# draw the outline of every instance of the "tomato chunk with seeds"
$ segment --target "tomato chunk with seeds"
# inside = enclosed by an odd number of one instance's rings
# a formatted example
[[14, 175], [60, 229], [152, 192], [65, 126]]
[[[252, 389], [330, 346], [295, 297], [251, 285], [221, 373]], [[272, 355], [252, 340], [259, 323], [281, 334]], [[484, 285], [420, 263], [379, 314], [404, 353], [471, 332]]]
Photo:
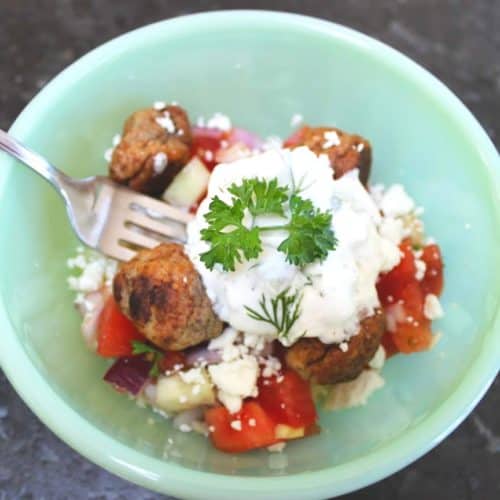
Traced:
[[162, 372], [174, 370], [176, 366], [182, 365], [183, 367], [187, 365], [185, 356], [182, 352], [176, 351], [165, 351], [159, 363], [159, 367]]
[[210, 438], [215, 447], [222, 451], [232, 453], [244, 452], [254, 449], [265, 447], [279, 442], [275, 436], [275, 432], [276, 424], [258, 403], [254, 401], [245, 401], [238, 413], [232, 414], [223, 406], [207, 409], [205, 412], [205, 420], [209, 427], [210, 433]]
[[423, 318], [423, 310], [425, 297], [419, 282], [415, 280], [405, 285], [398, 293], [398, 302], [400, 302], [404, 310], [405, 315], [407, 318], [418, 319]]
[[399, 352], [405, 353], [407, 354], [427, 350], [432, 345], [432, 334], [430, 326], [430, 321], [426, 319], [420, 319], [412, 322], [402, 323], [398, 324], [395, 332], [392, 333], [392, 339]]
[[433, 294], [437, 296], [441, 294], [443, 287], [443, 262], [439, 246], [435, 244], [430, 244], [423, 248], [421, 259], [426, 263], [426, 271], [421, 283], [424, 294]]
[[310, 384], [301, 378], [297, 373], [292, 370], [285, 370], [282, 375], [277, 377], [261, 378], [258, 385], [259, 393], [257, 400], [269, 416], [278, 424], [284, 424], [294, 427], [307, 427], [315, 423], [317, 419], [317, 415], [311, 392]]
[[400, 292], [407, 284], [415, 280], [416, 269], [415, 260], [410, 241], [406, 238], [399, 246], [401, 253], [401, 260], [397, 266], [387, 273], [381, 274], [378, 281], [377, 286], [378, 295], [383, 305], [386, 306], [400, 299]]
[[136, 340], [141, 341], [145, 340], [144, 336], [138, 332], [133, 324], [120, 310], [113, 297], [109, 297], [100, 315], [98, 322], [97, 350], [98, 354], [104, 357], [119, 357], [132, 355], [132, 341]]
[[221, 147], [221, 143], [223, 140], [227, 140], [227, 133], [218, 129], [203, 127], [193, 127], [192, 131], [193, 141], [192, 152], [200, 158], [209, 170], [213, 170], [217, 162], [215, 161], [216, 153]]

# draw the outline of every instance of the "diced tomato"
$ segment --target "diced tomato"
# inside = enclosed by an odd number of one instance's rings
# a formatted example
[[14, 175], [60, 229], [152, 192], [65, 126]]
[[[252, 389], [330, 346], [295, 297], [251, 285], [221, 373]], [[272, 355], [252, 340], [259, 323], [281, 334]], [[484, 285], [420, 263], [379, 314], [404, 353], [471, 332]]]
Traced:
[[132, 355], [132, 341], [136, 340], [143, 341], [146, 339], [137, 330], [133, 324], [120, 310], [113, 297], [109, 297], [100, 315], [98, 322], [98, 344], [97, 351], [99, 355], [106, 357], [119, 357]]
[[381, 275], [377, 284], [377, 289], [381, 303], [386, 307], [399, 303], [403, 310], [403, 318], [398, 318], [394, 331], [387, 332], [382, 339], [382, 343], [386, 349], [388, 356], [396, 352], [411, 353], [428, 349], [432, 342], [431, 322], [424, 315], [424, 307], [425, 297], [429, 292], [437, 295], [441, 293], [443, 285], [443, 264], [439, 248], [436, 244], [427, 245], [423, 250], [421, 258], [426, 264], [426, 271], [422, 280], [418, 281], [415, 277], [415, 260], [409, 240], [404, 240], [400, 246], [402, 257], [399, 265], [388, 273]]
[[159, 364], [159, 367], [162, 372], [173, 370], [176, 365], [179, 366], [179, 365], [186, 366], [186, 360], [185, 356], [182, 352], [176, 351], [165, 351], [165, 352]]
[[424, 318], [411, 322], [401, 323], [397, 325], [396, 331], [392, 333], [392, 339], [399, 352], [406, 353], [408, 354], [425, 350], [430, 347], [432, 340], [432, 335], [430, 326], [431, 322]]
[[193, 127], [192, 131], [193, 139], [193, 143], [192, 150], [193, 154], [198, 156], [202, 160], [209, 170], [212, 170], [216, 164], [216, 153], [221, 147], [221, 143], [223, 140], [227, 140], [227, 133], [218, 129], [203, 127]]
[[387, 273], [381, 274], [377, 285], [377, 289], [379, 297], [383, 305], [386, 306], [400, 299], [399, 292], [409, 283], [415, 280], [416, 267], [415, 264], [415, 258], [413, 254], [410, 241], [406, 238], [399, 246], [401, 253], [401, 259], [398, 265], [393, 269]]
[[424, 277], [421, 283], [424, 294], [428, 294], [430, 293], [438, 296], [441, 294], [443, 286], [443, 263], [439, 246], [435, 244], [430, 244], [423, 248], [423, 252], [421, 258], [426, 264], [426, 269]]
[[304, 133], [306, 129], [306, 127], [302, 127], [296, 131], [284, 141], [283, 145], [285, 148], [288, 147], [292, 147], [297, 145], [301, 143], [303, 138]]
[[315, 423], [317, 419], [316, 409], [312, 398], [311, 389], [309, 383], [301, 378], [297, 373], [291, 370], [286, 370], [282, 375], [277, 377], [261, 378], [258, 385], [259, 393], [257, 400], [269, 416], [278, 424], [284, 424], [294, 427], [307, 427]]
[[[237, 453], [268, 446], [278, 442], [275, 436], [275, 430], [276, 424], [267, 414], [257, 402], [253, 401], [248, 401], [243, 403], [242, 408], [238, 413], [232, 414], [223, 406], [207, 409], [205, 412], [205, 420], [209, 427], [210, 433], [210, 437], [215, 447], [224, 452]], [[235, 422], [239, 422], [241, 426], [241, 431], [231, 426]]]
[[400, 301], [403, 307], [405, 315], [408, 318], [419, 319], [423, 317], [423, 310], [425, 297], [422, 291], [420, 284], [417, 280], [414, 280], [405, 285], [397, 294], [398, 301]]

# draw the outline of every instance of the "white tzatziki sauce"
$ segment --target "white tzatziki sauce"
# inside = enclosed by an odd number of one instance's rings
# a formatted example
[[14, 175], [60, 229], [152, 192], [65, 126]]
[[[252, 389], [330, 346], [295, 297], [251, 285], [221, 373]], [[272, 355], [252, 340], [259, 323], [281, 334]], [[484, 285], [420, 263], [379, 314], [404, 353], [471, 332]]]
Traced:
[[[400, 261], [400, 253], [396, 242], [382, 236], [379, 229], [383, 219], [375, 202], [359, 180], [357, 170], [353, 170], [337, 180], [333, 180], [332, 171], [326, 156], [317, 156], [305, 146], [293, 150], [283, 149], [270, 151], [216, 167], [210, 178], [207, 198], [201, 203], [195, 218], [188, 226], [188, 239], [185, 250], [200, 274], [217, 315], [236, 330], [272, 339], [277, 337], [277, 332], [271, 324], [253, 319], [247, 313], [246, 307], [259, 311], [262, 297], [272, 298], [286, 289], [301, 294], [300, 314], [286, 337], [279, 340], [288, 346], [302, 336], [319, 338], [323, 343], [342, 343], [357, 333], [360, 320], [373, 313], [379, 302], [375, 286], [378, 275], [393, 268]], [[201, 239], [200, 231], [208, 225], [205, 218], [211, 200], [216, 195], [224, 202], [231, 204], [232, 196], [227, 190], [233, 183], [240, 184], [243, 180], [253, 178], [271, 180], [277, 177], [279, 186], [300, 187], [300, 196], [313, 202], [314, 206], [322, 211], [332, 211], [332, 229], [338, 242], [336, 248], [321, 262], [314, 262], [301, 268], [286, 262], [285, 254], [277, 250], [278, 245], [288, 236], [285, 230], [261, 232], [263, 250], [258, 258], [236, 264], [235, 271], [227, 272], [218, 264], [210, 271], [200, 259], [200, 255], [210, 249], [209, 244]], [[277, 225], [285, 223], [282, 216], [259, 216], [253, 222], [258, 225]]]

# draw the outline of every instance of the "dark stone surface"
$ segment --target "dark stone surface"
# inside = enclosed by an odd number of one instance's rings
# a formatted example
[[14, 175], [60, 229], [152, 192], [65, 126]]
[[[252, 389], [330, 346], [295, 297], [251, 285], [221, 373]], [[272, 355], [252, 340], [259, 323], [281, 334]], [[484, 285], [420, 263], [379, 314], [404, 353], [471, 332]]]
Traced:
[[[449, 86], [468, 106], [484, 126], [498, 147], [500, 138], [500, 2], [496, 0], [380, 0], [376, 2], [365, 0], [331, 1], [315, 0], [263, 1], [245, 2], [241, 0], [178, 0], [174, 1], [148, 0], [125, 0], [106, 3], [98, 0], [36, 0], [29, 1], [1, 0], [0, 8], [0, 127], [7, 128], [30, 99], [46, 82], [79, 56], [103, 42], [130, 29], [161, 19], [186, 13], [227, 8], [270, 8], [298, 12], [328, 19], [353, 27], [382, 40], [402, 51], [429, 69]], [[161, 497], [117, 478], [87, 461], [70, 449], [43, 426], [18, 397], [0, 372], [0, 499], [157, 499]], [[500, 382], [499, 378], [470, 417], [445, 441], [420, 460], [380, 483], [343, 497], [347, 500], [381, 499], [414, 500], [443, 498], [457, 500], [491, 500], [500, 498]]]

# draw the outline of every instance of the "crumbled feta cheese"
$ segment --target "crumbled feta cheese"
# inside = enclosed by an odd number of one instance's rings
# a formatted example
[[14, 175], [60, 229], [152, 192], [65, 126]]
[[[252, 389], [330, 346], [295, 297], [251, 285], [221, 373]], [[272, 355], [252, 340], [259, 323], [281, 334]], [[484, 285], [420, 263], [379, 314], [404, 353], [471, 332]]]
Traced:
[[331, 147], [338, 146], [340, 143], [340, 138], [337, 132], [335, 131], [325, 131], [323, 135], [324, 139], [323, 146], [326, 150], [327, 149]]
[[255, 427], [256, 425], [256, 419], [254, 418], [250, 418], [248, 421], [248, 425], [251, 427]]
[[231, 428], [235, 430], [240, 431], [242, 430], [242, 425], [241, 420], [234, 420], [230, 422], [230, 424]]
[[155, 119], [156, 123], [166, 130], [167, 132], [171, 133], [175, 133], [176, 129], [175, 123], [173, 121], [168, 111], [165, 111], [162, 116], [160, 116]]
[[444, 313], [443, 309], [437, 296], [433, 294], [427, 294], [425, 298], [424, 307], [424, 315], [427, 319], [432, 320], [437, 319], [442, 317]]
[[104, 158], [107, 163], [111, 162], [114, 149], [115, 148], [109, 148], [105, 150], [104, 154]]
[[153, 109], [160, 111], [167, 107], [166, 102], [162, 101], [155, 101], [153, 104]]
[[187, 384], [205, 384], [205, 378], [203, 372], [201, 368], [193, 368], [186, 371], [180, 371], [179, 374], [180, 378]]
[[167, 165], [168, 164], [168, 160], [167, 156], [164, 152], [160, 152], [156, 154], [155, 154], [153, 158], [153, 168], [154, 172], [158, 175], [162, 173]]
[[426, 264], [423, 260], [416, 258], [414, 262], [415, 262], [416, 271], [415, 274], [415, 278], [419, 281], [420, 281], [424, 278], [426, 270]]
[[391, 242], [398, 245], [404, 237], [405, 232], [404, 227], [404, 223], [400, 218], [386, 217], [382, 217], [379, 227], [379, 232], [381, 236], [387, 239]]
[[218, 390], [218, 397], [232, 414], [240, 410], [243, 398], [256, 395], [257, 382], [259, 367], [256, 359], [250, 355], [243, 358], [208, 366], [208, 368], [212, 381]]
[[274, 136], [269, 136], [264, 139], [261, 148], [265, 151], [278, 150], [282, 148], [283, 142], [280, 137]]
[[281, 363], [279, 359], [272, 356], [262, 357], [258, 360], [264, 365], [261, 371], [261, 375], [266, 378], [276, 375], [278, 375], [281, 369]]
[[343, 352], [347, 352], [349, 347], [347, 342], [341, 342], [339, 345], [339, 349]]
[[67, 282], [70, 289], [79, 292], [85, 293], [97, 291], [104, 286], [110, 286], [117, 269], [117, 262], [102, 255], [95, 252], [88, 252], [88, 254], [80, 253], [75, 257], [67, 260], [67, 266], [71, 269], [75, 269], [81, 272], [79, 276], [68, 276]]
[[292, 117], [290, 121], [290, 125], [291, 127], [295, 127], [299, 125], [303, 122], [303, 116], [300, 114], [299, 113], [295, 113]]
[[[229, 117], [217, 111], [212, 117], [208, 119], [206, 123], [206, 127], [209, 128], [218, 129], [224, 131], [229, 131], [232, 127], [231, 121]], [[198, 121], [199, 126], [205, 126], [203, 118], [199, 118]]]
[[402, 185], [398, 184], [394, 184], [385, 192], [380, 202], [380, 208], [384, 214], [383, 215], [397, 217], [406, 215], [410, 213], [414, 210], [415, 206], [413, 199], [409, 197]]

